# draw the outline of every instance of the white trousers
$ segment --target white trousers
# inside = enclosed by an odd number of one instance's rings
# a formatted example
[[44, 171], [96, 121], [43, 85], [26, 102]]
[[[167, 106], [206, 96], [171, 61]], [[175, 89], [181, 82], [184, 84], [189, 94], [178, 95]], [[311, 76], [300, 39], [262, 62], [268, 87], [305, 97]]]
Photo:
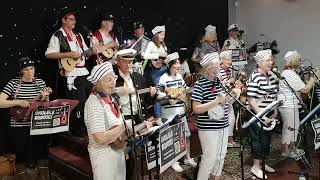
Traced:
[[232, 104], [229, 104], [228, 110], [229, 118], [228, 116], [229, 125], [229, 129], [228, 136], [233, 136], [233, 132], [235, 123], [235, 116], [234, 109]]
[[207, 131], [199, 130], [198, 133], [201, 146], [202, 150], [202, 153], [200, 165], [198, 173], [197, 180], [208, 180], [208, 179], [211, 173], [212, 176], [221, 176], [222, 171], [224, 163], [224, 161], [227, 149], [228, 135], [228, 128], [223, 128], [225, 129], [215, 130], [211, 130]]
[[[281, 107], [279, 108], [278, 108], [283, 122], [282, 135], [282, 144], [289, 144], [292, 142], [296, 142], [297, 140], [298, 130], [300, 121], [299, 118], [299, 112], [298, 108], [291, 108]], [[293, 129], [295, 129], [291, 131], [289, 129], [289, 127]]]
[[106, 180], [108, 179], [113, 180], [125, 180], [126, 178], [126, 171], [125, 158], [124, 151], [122, 150], [114, 151], [116, 150], [111, 150], [99, 155], [92, 158], [90, 157], [94, 179], [95, 180]]

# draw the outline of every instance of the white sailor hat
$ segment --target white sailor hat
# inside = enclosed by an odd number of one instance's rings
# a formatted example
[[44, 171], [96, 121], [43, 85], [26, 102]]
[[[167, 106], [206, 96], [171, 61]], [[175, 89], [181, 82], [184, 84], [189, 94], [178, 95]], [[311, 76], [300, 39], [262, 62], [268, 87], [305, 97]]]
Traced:
[[220, 58], [223, 59], [231, 60], [232, 58], [232, 50], [225, 50], [227, 51], [222, 51], [220, 54]]
[[168, 54], [165, 60], [164, 59], [164, 63], [168, 65], [169, 63], [170, 62], [174, 60], [179, 59], [179, 55], [178, 52], [173, 52], [175, 53]]
[[208, 25], [205, 29], [205, 30], [207, 33], [212, 32], [216, 32], [216, 26], [210, 25]]
[[161, 25], [163, 26], [157, 26], [153, 28], [152, 32], [154, 35], [160, 32], [166, 31], [165, 30], [165, 25]]
[[218, 53], [217, 52], [213, 52], [213, 53], [206, 54], [200, 62], [199, 62], [202, 67], [203, 67], [211, 63], [220, 63], [220, 58]]
[[96, 84], [99, 80], [105, 76], [106, 74], [114, 72], [113, 69], [112, 65], [109, 61], [105, 62], [101, 64], [94, 66], [91, 72], [90, 76], [87, 77], [87, 80], [91, 82], [92, 84]]
[[137, 52], [136, 50], [132, 49], [123, 49], [121, 50], [120, 50], [116, 53], [117, 57], [121, 57], [122, 59], [129, 60], [133, 60]]
[[289, 51], [285, 54], [284, 59], [287, 63], [293, 60], [301, 58], [301, 55], [295, 50], [291, 51]]
[[272, 58], [272, 53], [271, 49], [267, 49], [259, 51], [258, 51], [254, 57], [255, 60], [259, 62], [260, 61], [264, 61]]
[[237, 24], [233, 24], [228, 27], [228, 31], [239, 31], [238, 25]]

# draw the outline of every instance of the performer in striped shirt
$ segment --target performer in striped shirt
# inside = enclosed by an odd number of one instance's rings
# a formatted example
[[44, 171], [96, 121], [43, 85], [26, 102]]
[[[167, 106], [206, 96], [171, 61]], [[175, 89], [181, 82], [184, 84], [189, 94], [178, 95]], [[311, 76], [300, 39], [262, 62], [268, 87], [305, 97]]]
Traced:
[[[231, 70], [232, 62], [232, 52], [231, 50], [227, 50], [220, 53], [221, 62], [219, 75], [223, 84], [230, 89], [232, 89], [232, 91], [236, 92], [238, 98], [240, 95], [240, 88], [238, 91], [237, 89], [232, 87], [235, 81], [233, 77], [232, 76], [232, 68]], [[232, 102], [229, 102], [228, 109], [229, 118], [228, 116], [229, 124], [229, 132], [228, 143], [228, 147], [234, 147], [236, 144], [233, 139], [233, 133], [235, 121], [235, 116], [234, 109], [232, 104], [234, 101], [232, 98]]]
[[89, 140], [88, 148], [93, 174], [94, 180], [103, 180], [107, 179], [118, 180], [126, 180], [126, 170], [124, 149], [115, 150], [110, 147], [110, 144], [120, 137], [125, 130], [125, 126], [120, 109], [119, 104], [114, 97], [111, 96], [117, 80], [118, 76], [113, 72], [113, 68], [110, 62], [105, 62], [94, 67], [90, 75], [87, 79], [94, 84], [93, 93], [88, 98], [85, 104], [84, 113], [84, 118], [87, 129]]
[[[202, 76], [196, 81], [191, 98], [193, 111], [197, 117], [198, 134], [202, 150], [202, 156], [197, 178], [199, 180], [206, 180], [210, 177], [219, 180], [221, 175], [222, 170], [227, 149], [228, 133], [228, 109], [225, 105], [226, 99], [217, 76], [219, 72], [220, 64], [220, 58], [218, 52], [214, 52], [205, 55], [203, 59], [199, 62], [202, 67], [199, 73]], [[215, 110], [214, 114], [220, 114], [220, 117], [212, 117], [207, 111]]]
[[[173, 98], [177, 98], [177, 100], [161, 100], [161, 119], [172, 119], [178, 114], [180, 115], [185, 125], [185, 134], [187, 138], [187, 154], [185, 158], [184, 163], [195, 167], [197, 165], [195, 161], [190, 157], [190, 143], [189, 138], [191, 135], [186, 118], [185, 107], [183, 100], [182, 101], [183, 95], [185, 98], [185, 92], [178, 92], [175, 94], [170, 94], [170, 90], [187, 89], [186, 85], [181, 75], [180, 74], [181, 66], [179, 58], [179, 54], [177, 52], [170, 54], [166, 57], [164, 62], [168, 67], [168, 72], [164, 74], [160, 77], [159, 86], [165, 88], [159, 88], [159, 92], [157, 98], [162, 99], [170, 95]], [[178, 172], [182, 172], [183, 170], [179, 164], [179, 162], [175, 162], [172, 166], [173, 169]]]
[[[12, 79], [6, 84], [0, 95], [0, 108], [8, 108], [18, 106], [25, 108], [30, 107], [30, 100], [37, 100], [44, 101], [49, 94], [49, 93], [42, 90], [45, 88], [46, 84], [42, 79], [36, 78], [34, 77], [35, 73], [34, 61], [27, 57], [23, 57], [19, 59], [20, 77]], [[31, 167], [35, 165], [40, 158], [46, 158], [47, 152], [47, 141], [45, 136], [30, 136], [30, 121], [26, 121], [19, 119], [15, 119], [11, 117], [10, 122], [10, 131], [11, 142], [13, 146], [12, 149], [17, 158], [17, 162], [24, 162], [26, 166]]]
[[295, 150], [295, 143], [297, 139], [299, 124], [300, 123], [299, 118], [299, 109], [301, 105], [298, 99], [293, 93], [290, 88], [291, 87], [299, 97], [302, 93], [308, 93], [313, 87], [315, 80], [312, 76], [307, 84], [305, 84], [297, 73], [297, 71], [301, 65], [301, 56], [298, 52], [294, 51], [288, 51], [284, 57], [285, 63], [285, 67], [281, 75], [288, 83], [291, 86], [289, 87], [282, 81], [280, 81], [279, 87], [278, 100], [282, 100], [284, 101], [283, 105], [279, 109], [283, 121], [282, 136], [282, 156], [288, 156], [291, 150]]
[[[247, 94], [249, 105], [253, 109], [255, 113], [258, 113], [269, 104], [276, 100], [278, 86], [276, 81], [270, 73], [273, 63], [271, 50], [267, 49], [258, 52], [254, 58], [257, 62], [257, 67], [252, 73], [247, 83]], [[262, 159], [268, 155], [270, 150], [271, 138], [272, 132], [264, 130], [261, 135], [261, 127], [256, 123], [254, 123], [249, 126], [249, 133], [251, 138], [252, 144], [251, 143], [252, 148], [251, 152], [254, 162], [251, 172], [259, 178], [262, 178], [263, 174], [261, 167]], [[265, 165], [265, 170], [269, 172], [274, 172], [275, 170], [267, 165]], [[273, 112], [272, 118], [276, 116], [276, 111]]]

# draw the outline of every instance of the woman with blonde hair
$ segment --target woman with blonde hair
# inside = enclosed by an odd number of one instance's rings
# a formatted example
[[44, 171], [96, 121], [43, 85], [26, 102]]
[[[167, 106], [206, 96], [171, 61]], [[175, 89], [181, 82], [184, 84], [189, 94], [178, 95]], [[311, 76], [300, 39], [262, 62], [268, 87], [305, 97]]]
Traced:
[[204, 58], [200, 61], [201, 69], [199, 73], [201, 76], [195, 83], [193, 92], [191, 98], [193, 111], [197, 118], [197, 126], [199, 130], [198, 133], [202, 151], [201, 160], [197, 178], [199, 180], [207, 180], [211, 175], [211, 179], [218, 180], [220, 179], [224, 163], [224, 159], [227, 151], [228, 135], [228, 107], [223, 90], [220, 85], [221, 83], [217, 77], [220, 69], [220, 58], [218, 52], [214, 52], [205, 55]]
[[299, 109], [301, 105], [298, 98], [300, 98], [301, 93], [308, 93], [313, 86], [315, 80], [312, 76], [309, 81], [305, 84], [297, 73], [297, 71], [301, 65], [301, 56], [298, 52], [294, 50], [295, 51], [289, 51], [285, 54], [284, 58], [285, 62], [285, 67], [281, 74], [284, 80], [280, 81], [279, 86], [278, 100], [283, 100], [284, 102], [282, 106], [279, 109], [283, 123], [282, 134], [282, 156], [288, 156], [291, 150], [295, 150], [295, 143], [297, 139], [298, 132], [300, 120], [299, 122]]
[[200, 70], [201, 68], [201, 66], [199, 64], [199, 63], [203, 58], [206, 54], [214, 52], [220, 52], [221, 50], [219, 43], [218, 44], [217, 38], [216, 27], [211, 25], [208, 25], [205, 29], [204, 27], [205, 32], [204, 33], [199, 41], [200, 43], [195, 49], [191, 58], [191, 59], [195, 64], [195, 68], [196, 72]]

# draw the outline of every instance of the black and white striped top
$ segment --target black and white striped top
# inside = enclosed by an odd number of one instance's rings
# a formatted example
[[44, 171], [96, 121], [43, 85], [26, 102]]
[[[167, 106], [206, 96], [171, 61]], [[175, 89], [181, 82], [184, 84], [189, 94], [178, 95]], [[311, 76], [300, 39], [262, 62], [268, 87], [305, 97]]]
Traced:
[[317, 87], [316, 92], [319, 103], [320, 101], [320, 87], [318, 85]]
[[[9, 99], [29, 100], [31, 100], [35, 98], [39, 95], [41, 90], [43, 90], [46, 86], [46, 82], [41, 79], [35, 79], [34, 82], [27, 82], [21, 81], [21, 84], [19, 90], [18, 89], [20, 83], [20, 79], [18, 78], [14, 78], [9, 81], [4, 88], [2, 92], [3, 93], [9, 96]], [[14, 127], [21, 126], [30, 126], [30, 121], [24, 121], [20, 122], [14, 121], [11, 117], [10, 124], [12, 126], [16, 126]]]
[[[298, 99], [289, 87], [282, 81], [280, 81], [279, 84], [279, 90], [277, 99], [280, 100], [284, 101], [282, 106], [280, 107], [297, 108], [301, 107]], [[298, 92], [303, 88], [304, 88], [305, 84], [301, 79], [298, 74], [294, 71], [290, 69], [285, 69], [281, 74], [281, 76], [285, 78], [286, 81], [295, 92], [298, 97], [302, 93]]]
[[[174, 77], [168, 75], [168, 73], [165, 73], [160, 77], [159, 84], [158, 88], [159, 94], [164, 95], [166, 95], [164, 91], [165, 89], [170, 88], [185, 88], [187, 87], [185, 83], [185, 82], [180, 74], [178, 74]], [[176, 104], [172, 105], [166, 100], [165, 100], [161, 102], [161, 107], [164, 108], [171, 108], [180, 107], [184, 107], [184, 105], [183, 101], [178, 101]]]
[[278, 88], [278, 84], [274, 77], [270, 74], [268, 72], [268, 75], [266, 76], [260, 73], [255, 69], [252, 73], [250, 78], [248, 79], [247, 86], [247, 96], [256, 99], [259, 108], [264, 108], [269, 104], [276, 100], [277, 96]]
[[232, 69], [231, 68], [227, 68], [225, 71], [223, 68], [220, 68], [219, 74], [222, 81], [231, 77], [232, 77]]
[[[208, 103], [209, 102], [215, 99], [217, 95], [219, 95], [224, 90], [220, 87], [219, 82], [220, 84], [219, 80], [212, 82], [205, 78], [201, 77], [200, 77], [198, 81], [196, 81], [191, 98], [192, 101], [196, 101], [201, 103], [202, 104]], [[228, 105], [224, 106], [224, 110], [225, 114], [223, 118], [219, 120], [210, 120], [207, 112], [203, 114], [197, 114], [197, 127], [201, 130], [211, 130], [220, 129], [224, 128], [228, 126]]]
[[111, 151], [111, 147], [107, 144], [98, 144], [95, 139], [93, 135], [97, 133], [108, 131], [110, 129], [114, 126], [122, 125], [123, 121], [121, 114], [119, 118], [114, 115], [109, 105], [108, 105], [103, 102], [101, 103], [96, 95], [90, 94], [85, 104], [84, 111], [84, 121], [87, 128], [88, 136], [89, 138], [88, 151], [91, 158], [103, 155], [106, 151], [107, 152]]

